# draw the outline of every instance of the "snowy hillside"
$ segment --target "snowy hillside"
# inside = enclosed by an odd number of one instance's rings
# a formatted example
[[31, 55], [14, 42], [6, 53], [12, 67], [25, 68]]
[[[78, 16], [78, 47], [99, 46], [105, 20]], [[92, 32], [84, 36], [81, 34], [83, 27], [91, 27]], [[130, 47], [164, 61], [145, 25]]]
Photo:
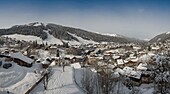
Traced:
[[120, 35], [114, 34], [106, 33], [94, 32], [98, 34], [105, 35], [115, 37], [122, 37]]
[[[38, 40], [40, 44], [42, 40], [45, 40], [45, 42], [50, 42], [47, 44], [62, 44], [61, 41], [61, 40], [71, 42], [70, 44], [80, 44], [77, 42], [80, 42], [82, 44], [94, 43], [107, 42], [126, 43], [130, 42], [132, 41], [127, 38], [123, 37], [117, 34], [107, 34], [97, 33], [91, 32], [77, 28], [75, 28], [59, 25], [47, 23], [47, 24], [42, 23], [38, 22], [34, 22], [36, 23], [31, 23], [23, 25], [17, 25], [10, 27], [12, 28], [4, 29], [0, 29], [0, 36], [7, 35], [11, 37], [13, 37], [19, 40], [24, 40], [30, 41]], [[26, 35], [30, 37], [28, 37], [22, 36], [20, 35]], [[18, 37], [22, 37], [19, 39], [18, 38]], [[46, 32], [47, 31], [49, 32]], [[16, 35], [17, 34], [19, 35]], [[34, 37], [35, 36], [37, 37]], [[42, 39], [39, 39], [40, 38]], [[55, 38], [57, 39], [54, 39]]]
[[86, 40], [74, 34], [68, 32], [68, 34], [69, 34], [77, 39], [78, 39], [79, 43], [82, 44], [96, 44], [98, 43], [92, 40]]
[[163, 33], [156, 36], [149, 41], [151, 42], [162, 42], [170, 39], [170, 32], [165, 32], [167, 33]]
[[[12, 38], [13, 39], [22, 41], [22, 40], [30, 42], [30, 41], [34, 42], [32, 41], [37, 41], [38, 44], [46, 43], [51, 44], [56, 44], [61, 45], [64, 43], [59, 39], [55, 38], [53, 35], [49, 34], [48, 30], [45, 30], [43, 31], [47, 33], [47, 39], [43, 40], [39, 37], [31, 35], [25, 35], [17, 34], [5, 35], [1, 36], [4, 37]], [[67, 42], [70, 44], [68, 45], [74, 45], [89, 44], [97, 44], [99, 43], [92, 40], [86, 40], [82, 38], [77, 36], [74, 34], [68, 33], [79, 40], [78, 41], [74, 40], [71, 41], [65, 40], [62, 41]]]
[[24, 35], [18, 34], [4, 35], [1, 37], [6, 37], [18, 40], [21, 40], [22, 42], [22, 40], [30, 42], [28, 41], [37, 41], [38, 44], [46, 43], [51, 44], [55, 44], [62, 45], [63, 44], [61, 40], [54, 37], [53, 35], [49, 34], [47, 30], [45, 30], [43, 31], [47, 33], [47, 39], [43, 40], [39, 37], [31, 35]]
[[4, 35], [1, 37], [6, 37], [18, 40], [22, 40], [30, 42], [28, 41], [37, 41], [37, 43], [41, 44], [42, 43], [42, 39], [39, 37], [31, 35], [27, 35], [17, 34], [13, 34], [9, 35]]
[[50, 44], [57, 44], [62, 45], [63, 44], [61, 40], [54, 37], [53, 35], [49, 34], [50, 33], [46, 30], [43, 31], [47, 33], [47, 39], [46, 39], [42, 42], [46, 43], [46, 42]]

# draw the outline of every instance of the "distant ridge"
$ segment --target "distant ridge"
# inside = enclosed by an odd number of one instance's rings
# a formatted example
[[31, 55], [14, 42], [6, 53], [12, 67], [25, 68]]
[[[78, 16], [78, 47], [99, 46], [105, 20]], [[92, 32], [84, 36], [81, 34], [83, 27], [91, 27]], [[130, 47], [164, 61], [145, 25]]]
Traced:
[[[60, 25], [52, 24], [53, 23], [46, 24], [38, 22], [34, 22], [36, 23], [31, 23], [23, 25], [17, 25], [10, 27], [12, 28], [4, 29], [0, 29], [0, 36], [5, 35], [17, 34], [26, 35], [31, 35], [39, 37], [43, 40], [47, 39], [48, 35], [47, 33], [51, 34], [51, 35], [60, 40], [75, 42], [84, 43], [82, 42], [87, 43], [104, 42], [110, 42], [123, 43], [138, 42], [142, 42], [139, 40], [130, 38], [121, 36], [122, 35], [112, 34], [112, 35], [95, 33], [80, 29], [76, 28], [68, 27]], [[49, 32], [44, 32], [47, 31]]]

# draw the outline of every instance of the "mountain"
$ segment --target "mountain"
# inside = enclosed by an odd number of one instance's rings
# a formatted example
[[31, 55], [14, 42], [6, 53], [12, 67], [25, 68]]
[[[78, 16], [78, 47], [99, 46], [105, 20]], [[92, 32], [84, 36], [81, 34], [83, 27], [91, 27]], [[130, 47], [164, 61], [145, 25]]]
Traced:
[[170, 39], [170, 32], [165, 32], [167, 33], [163, 33], [156, 36], [149, 41], [150, 42], [163, 42], [169, 39]]
[[[60, 45], [62, 40], [63, 43], [63, 41], [76, 44], [86, 44], [90, 43], [107, 42], [125, 43], [135, 42], [139, 42], [139, 40], [134, 39], [121, 36], [116, 36], [116, 34], [109, 35], [107, 34], [103, 34], [95, 33], [80, 29], [76, 28], [69, 27], [53, 24], [45, 24], [37, 22], [33, 23], [32, 23], [24, 25], [16, 25], [10, 28], [6, 29], [0, 29], [0, 36], [5, 36], [17, 38], [18, 36], [20, 37], [24, 37], [22, 38], [23, 40], [25, 36], [22, 35], [26, 35], [30, 40], [30, 38], [33, 39], [31, 36], [33, 36], [37, 38], [38, 37], [40, 41], [44, 41], [48, 42], [50, 41], [54, 43], [57, 42], [59, 42]], [[29, 36], [31, 37], [28, 37]]]

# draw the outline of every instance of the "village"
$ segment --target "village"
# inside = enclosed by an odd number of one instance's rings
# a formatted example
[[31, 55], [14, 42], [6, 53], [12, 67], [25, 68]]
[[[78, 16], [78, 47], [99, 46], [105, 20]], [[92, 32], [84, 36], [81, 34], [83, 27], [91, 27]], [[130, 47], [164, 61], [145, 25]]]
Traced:
[[[48, 93], [53, 91], [53, 94], [69, 94], [67, 93], [76, 94], [86, 93], [89, 94], [151, 94], [160, 91], [155, 91], [156, 86], [161, 85], [165, 82], [155, 81], [157, 75], [155, 70], [159, 70], [156, 66], [162, 66], [166, 69], [166, 67], [159, 63], [170, 59], [167, 57], [170, 56], [170, 42], [168, 41], [161, 43], [148, 43], [142, 44], [126, 43], [119, 43], [105, 42], [93, 44], [77, 45], [72, 45], [67, 42], [63, 41], [63, 45], [52, 44], [44, 43], [40, 44], [35, 41], [28, 41], [18, 40], [6, 37], [1, 37], [1, 40], [5, 40], [5, 43], [1, 44], [0, 51], [0, 71], [3, 73], [0, 73], [0, 93], [5, 94], [41, 94]], [[56, 82], [57, 87], [59, 83], [61, 87], [58, 91], [56, 90], [50, 90], [50, 88], [55, 88], [54, 81], [60, 74], [66, 77], [64, 78], [58, 78], [59, 80], [62, 79], [63, 83]], [[66, 81], [69, 80], [73, 89], [71, 92], [66, 86], [68, 90], [62, 89], [64, 83], [68, 82]], [[166, 66], [169, 68], [169, 60]], [[164, 74], [167, 70], [162, 69]], [[166, 85], [166, 87], [170, 87], [170, 85]], [[71, 71], [71, 74], [66, 72]], [[161, 90], [164, 91], [163, 87]], [[169, 79], [169, 76], [166, 78]], [[165, 86], [165, 84], [162, 85]]]

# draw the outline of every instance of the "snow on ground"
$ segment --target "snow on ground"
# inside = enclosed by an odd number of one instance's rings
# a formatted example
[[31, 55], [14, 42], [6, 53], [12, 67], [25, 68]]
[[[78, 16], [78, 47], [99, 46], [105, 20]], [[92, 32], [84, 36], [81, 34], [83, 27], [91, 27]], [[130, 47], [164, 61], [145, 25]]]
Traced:
[[69, 34], [74, 37], [78, 39], [81, 44], [98, 44], [98, 43], [92, 40], [86, 40], [74, 34], [68, 32], [68, 34]]
[[4, 35], [1, 37], [8, 37], [13, 39], [20, 40], [29, 41], [27, 42], [32, 41], [36, 41], [37, 39], [37, 43], [42, 44], [42, 39], [39, 37], [31, 35], [27, 35], [17, 34], [13, 34], [9, 35]]
[[41, 26], [43, 24], [38, 22], [37, 23], [32, 26]]
[[4, 88], [12, 85], [16, 83], [24, 78], [26, 74], [25, 70], [24, 70], [20, 67], [17, 65], [13, 63], [15, 62], [5, 62], [7, 63], [11, 63], [12, 65], [12, 67], [8, 69], [1, 68], [3, 67], [1, 65], [0, 70], [0, 88]]
[[[26, 35], [18, 34], [4, 35], [1, 37], [8, 37], [13, 39], [20, 40], [29, 41], [27, 42], [32, 41], [37, 41], [38, 44], [46, 43], [50, 44], [54, 44], [63, 45], [62, 41], [61, 40], [54, 37], [53, 35], [49, 34], [49, 31], [48, 33], [49, 30], [42, 30], [47, 33], [47, 39], [43, 40], [39, 37], [31, 35]], [[69, 43], [69, 45], [74, 45], [89, 44], [97, 44], [99, 43], [92, 40], [86, 40], [74, 34], [70, 33], [67, 33], [78, 39], [79, 41], [80, 42], [76, 41], [74, 41], [62, 40]], [[35, 25], [37, 25], [36, 23]]]
[[169, 32], [166, 32], [166, 34], [170, 34], [170, 30]]
[[54, 37], [53, 35], [49, 34], [49, 31], [48, 33], [49, 30], [45, 30], [43, 31], [47, 33], [47, 39], [44, 40], [44, 43], [46, 43], [46, 42], [50, 44], [57, 44], [62, 45], [63, 44], [61, 40]]
[[79, 90], [75, 83], [74, 84], [73, 77], [73, 72], [71, 67], [66, 66], [65, 69], [64, 73], [63, 71], [62, 73], [62, 67], [54, 67], [52, 70], [52, 76], [49, 77], [49, 81], [48, 83], [47, 90], [44, 90], [43, 85], [41, 82], [38, 86], [39, 87], [37, 87], [33, 90], [31, 94], [83, 94], [83, 92]]
[[103, 33], [95, 32], [95, 33], [103, 35], [111, 36], [116, 37], [121, 37], [119, 35], [115, 34]]
[[73, 45], [81, 45], [81, 43], [77, 41], [73, 40], [74, 41], [63, 40], [64, 42], [68, 42], [68, 45], [72, 46]]
[[104, 35], [116, 37], [119, 35], [116, 34], [102, 34]]
[[142, 84], [139, 88], [138, 86], [139, 92], [139, 94], [153, 94], [154, 91], [153, 84]]
[[75, 63], [70, 65], [73, 67], [76, 68], [81, 68], [81, 67], [80, 63]]
[[[2, 91], [2, 94], [6, 94], [6, 91], [13, 92], [9, 94], [24, 94], [29, 88], [33, 86], [35, 82], [36, 82], [40, 79], [41, 75], [39, 74], [34, 73], [34, 71], [39, 69], [40, 70], [39, 66], [37, 65], [32, 65], [34, 66], [30, 68], [22, 67], [13, 62], [11, 62], [12, 65], [13, 66], [8, 69], [3, 69], [5, 68], [0, 67], [0, 92], [1, 90], [0, 94]], [[10, 62], [6, 62], [4, 63], [8, 63]]]
[[47, 39], [43, 40], [39, 37], [31, 35], [26, 35], [18, 34], [4, 35], [1, 37], [8, 37], [13, 39], [20, 40], [29, 41], [27, 42], [32, 41], [37, 41], [38, 44], [46, 43], [51, 44], [55, 44], [62, 45], [63, 44], [61, 40], [54, 37], [53, 35], [49, 34], [47, 30], [45, 30], [43, 31], [47, 33]]
[[28, 74], [24, 77], [25, 78], [14, 85], [10, 87], [6, 88], [10, 91], [14, 91], [12, 92], [18, 94], [23, 94], [24, 93], [30, 88], [40, 79], [40, 75], [35, 75], [35, 73], [26, 73]]
[[50, 53], [48, 52], [50, 51], [40, 50], [42, 49], [38, 50], [39, 56], [42, 58], [51, 57]]

